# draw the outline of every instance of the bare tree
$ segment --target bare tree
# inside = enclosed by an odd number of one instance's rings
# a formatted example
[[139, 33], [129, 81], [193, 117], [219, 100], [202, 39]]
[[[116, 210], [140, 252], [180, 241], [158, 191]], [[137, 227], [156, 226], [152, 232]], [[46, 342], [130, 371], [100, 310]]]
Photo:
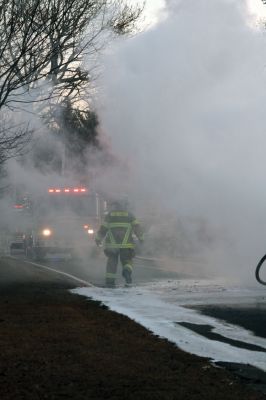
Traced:
[[[130, 7], [122, 0], [0, 0], [0, 108], [4, 105], [11, 106], [18, 102], [25, 101], [25, 94], [37, 86], [44, 85], [47, 97], [52, 96], [60, 96], [67, 97], [71, 95], [78, 96], [83, 88], [87, 85], [89, 80], [88, 71], [82, 69], [82, 60], [85, 54], [92, 56], [96, 54], [106, 41], [110, 38], [110, 34], [123, 34], [128, 33], [132, 30], [142, 11], [140, 7]], [[26, 100], [32, 102], [32, 98]]]
[[10, 125], [6, 126], [5, 124], [1, 124], [0, 129], [0, 165], [4, 164], [8, 159], [21, 155], [22, 155], [31, 138], [32, 132], [28, 127], [23, 124], [15, 125]]
[[[89, 72], [81, 66], [85, 55], [93, 57], [113, 35], [123, 35], [133, 31], [136, 22], [139, 18], [142, 10], [139, 6], [133, 7], [128, 5], [125, 0], [0, 0], [0, 111], [7, 107], [12, 110], [21, 103], [41, 102], [46, 99], [57, 98], [61, 103], [66, 98], [79, 99], [83, 91], [87, 88], [90, 81]], [[28, 142], [31, 132], [11, 124], [0, 127], [0, 164], [23, 149]]]

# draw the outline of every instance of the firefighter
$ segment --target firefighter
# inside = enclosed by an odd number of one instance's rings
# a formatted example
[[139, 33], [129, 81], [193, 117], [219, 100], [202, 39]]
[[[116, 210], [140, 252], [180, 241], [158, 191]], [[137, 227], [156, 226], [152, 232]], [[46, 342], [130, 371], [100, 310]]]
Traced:
[[132, 235], [135, 234], [141, 244], [143, 241], [143, 234], [141, 226], [139, 222], [131, 212], [127, 211], [127, 207], [125, 203], [120, 201], [115, 201], [111, 203], [111, 209], [107, 214], [102, 224], [99, 229], [95, 239], [96, 244], [99, 246], [104, 242], [104, 252], [107, 257], [106, 274], [106, 287], [114, 287], [119, 259], [122, 265], [122, 275], [125, 280], [126, 286], [131, 286], [132, 282], [132, 271], [133, 259], [135, 255], [135, 251], [134, 250], [135, 246]]

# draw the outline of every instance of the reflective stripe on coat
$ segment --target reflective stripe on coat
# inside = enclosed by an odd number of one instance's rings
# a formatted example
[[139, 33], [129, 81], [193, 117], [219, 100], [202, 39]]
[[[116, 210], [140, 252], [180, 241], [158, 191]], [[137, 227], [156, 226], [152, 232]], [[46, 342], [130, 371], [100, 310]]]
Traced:
[[139, 222], [132, 213], [125, 211], [110, 211], [106, 216], [97, 234], [97, 239], [102, 240], [104, 239], [104, 247], [107, 249], [111, 249], [130, 248], [134, 249], [135, 246], [133, 238], [133, 233], [137, 236], [140, 241], [143, 237], [143, 233]]

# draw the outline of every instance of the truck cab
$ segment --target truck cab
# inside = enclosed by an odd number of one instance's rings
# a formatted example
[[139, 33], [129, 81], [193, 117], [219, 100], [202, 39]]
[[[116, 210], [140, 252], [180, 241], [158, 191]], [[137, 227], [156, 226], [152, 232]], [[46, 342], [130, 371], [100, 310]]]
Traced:
[[105, 203], [99, 194], [83, 186], [77, 187], [50, 187], [44, 195], [35, 200], [33, 218], [33, 228], [32, 233], [27, 240], [27, 247], [26, 251], [28, 255], [36, 259], [66, 259], [85, 255], [94, 243], [94, 238], [104, 214]]

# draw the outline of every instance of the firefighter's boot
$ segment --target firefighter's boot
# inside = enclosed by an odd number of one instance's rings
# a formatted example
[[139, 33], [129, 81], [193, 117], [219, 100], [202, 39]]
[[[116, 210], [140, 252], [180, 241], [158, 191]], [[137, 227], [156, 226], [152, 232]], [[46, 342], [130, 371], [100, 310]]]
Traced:
[[114, 288], [115, 286], [115, 282], [116, 274], [112, 273], [106, 272], [105, 281], [105, 286], [110, 288]]
[[123, 270], [122, 274], [125, 280], [126, 286], [131, 286], [132, 284], [132, 267], [129, 265], [125, 265], [123, 269]]

